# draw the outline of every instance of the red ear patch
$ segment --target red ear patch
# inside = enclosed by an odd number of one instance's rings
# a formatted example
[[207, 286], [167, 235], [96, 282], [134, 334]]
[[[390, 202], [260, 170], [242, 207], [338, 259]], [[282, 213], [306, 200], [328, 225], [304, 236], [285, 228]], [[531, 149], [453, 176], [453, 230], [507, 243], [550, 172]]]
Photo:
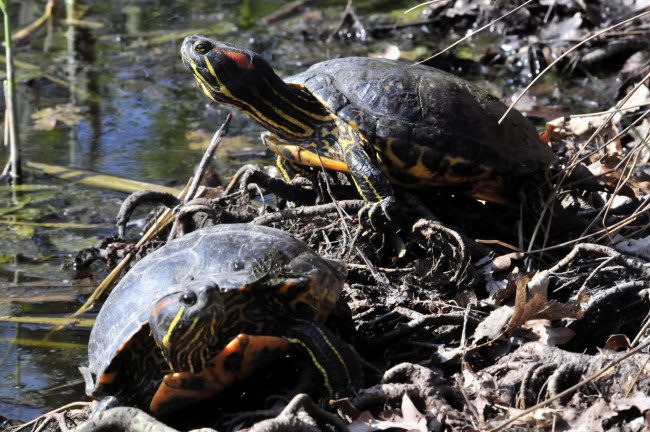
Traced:
[[169, 297], [165, 299], [158, 301], [154, 306], [154, 307], [151, 312], [151, 315], [155, 316], [156, 315], [163, 309], [173, 303], [175, 303], [179, 301], [174, 297]]
[[223, 53], [232, 59], [237, 64], [239, 68], [244, 69], [253, 68], [254, 66], [249, 56], [245, 54], [235, 52], [223, 51]]

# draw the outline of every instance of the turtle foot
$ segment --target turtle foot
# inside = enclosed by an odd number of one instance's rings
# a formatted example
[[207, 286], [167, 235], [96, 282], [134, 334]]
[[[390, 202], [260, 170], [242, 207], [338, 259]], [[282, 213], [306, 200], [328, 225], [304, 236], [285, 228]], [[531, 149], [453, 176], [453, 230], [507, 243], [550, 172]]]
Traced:
[[391, 196], [388, 197], [376, 202], [368, 202], [358, 213], [358, 215], [360, 222], [364, 228], [369, 227], [373, 229], [378, 229], [384, 226], [387, 222], [391, 221], [390, 211], [394, 204], [395, 198]]

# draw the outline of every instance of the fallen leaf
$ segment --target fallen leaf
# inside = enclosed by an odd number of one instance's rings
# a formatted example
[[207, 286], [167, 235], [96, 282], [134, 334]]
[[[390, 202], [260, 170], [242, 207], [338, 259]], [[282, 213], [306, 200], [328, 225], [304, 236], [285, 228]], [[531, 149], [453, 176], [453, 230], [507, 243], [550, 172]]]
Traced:
[[403, 394], [401, 407], [402, 415], [405, 424], [416, 425], [414, 430], [418, 430], [423, 432], [427, 432], [427, 421], [424, 415], [418, 411], [412, 401], [409, 397], [407, 393]]
[[568, 406], [564, 411], [563, 419], [571, 426], [571, 430], [597, 432], [604, 431], [602, 424], [603, 421], [618, 415], [609, 405], [603, 398], [595, 400], [597, 401], [586, 410], [582, 409], [576, 409]]
[[643, 415], [650, 410], [650, 396], [637, 391], [632, 397], [624, 398], [613, 398], [611, 402], [612, 408], [618, 411], [624, 411], [629, 409], [635, 406]]
[[555, 328], [551, 326], [551, 321], [546, 319], [535, 319], [526, 321], [524, 325], [540, 338], [537, 340], [549, 346], [557, 346], [568, 342], [577, 334], [573, 330], [563, 327], [559, 327]]
[[617, 112], [614, 117], [614, 121], [618, 123], [622, 118], [622, 114], [627, 113], [635, 112], [639, 110], [646, 105], [650, 104], [650, 90], [646, 85], [642, 85], [635, 88], [634, 93], [630, 95], [626, 102], [619, 107]]
[[515, 308], [513, 316], [505, 332], [507, 332], [523, 324], [527, 321], [535, 319], [542, 319], [555, 320], [564, 318], [581, 319], [585, 310], [580, 306], [590, 300], [584, 289], [579, 292], [575, 300], [571, 300], [566, 303], [561, 303], [547, 298], [547, 290], [549, 282], [549, 275], [548, 271], [543, 271], [538, 273], [530, 280], [525, 276], [519, 276], [516, 280], [517, 291], [515, 301]]
[[508, 324], [512, 320], [514, 311], [510, 306], [502, 306], [491, 312], [481, 323], [479, 323], [473, 335], [475, 343], [485, 338], [489, 340], [493, 340], [499, 337], [504, 331]]
[[615, 335], [611, 335], [608, 339], [606, 343], [604, 348], [609, 350], [616, 351], [626, 351], [631, 348], [631, 344], [629, 339], [626, 335], [622, 334], [617, 334]]
[[[342, 398], [334, 401], [330, 403], [333, 408], [334, 406], [341, 417], [345, 418], [349, 422], [358, 419], [365, 413], [359, 410], [346, 398]], [[365, 414], [370, 415], [366, 411]]]
[[420, 431], [422, 430], [427, 431], [425, 423], [425, 429], [421, 429], [418, 425], [411, 424], [406, 422], [399, 421], [383, 420], [375, 418], [368, 412], [364, 412], [363, 415], [356, 420], [352, 421], [348, 426], [348, 430], [351, 432], [368, 432], [388, 430], [402, 430], [409, 431], [413, 430]]
[[83, 109], [71, 104], [62, 104], [47, 108], [34, 113], [30, 116], [35, 120], [34, 129], [47, 131], [54, 129], [57, 123], [62, 123], [71, 126], [78, 124], [83, 118]]
[[650, 259], [650, 236], [642, 238], [636, 239], [627, 239], [618, 243], [614, 247], [615, 249], [621, 252], [639, 257], [647, 260]]
[[[551, 427], [556, 424], [559, 417], [561, 417], [561, 412], [553, 408], [541, 408], [519, 419], [515, 423], [516, 425], [532, 427], [530, 428], [542, 427], [546, 428]], [[508, 411], [508, 416], [510, 417], [519, 415], [522, 411], [511, 407]]]

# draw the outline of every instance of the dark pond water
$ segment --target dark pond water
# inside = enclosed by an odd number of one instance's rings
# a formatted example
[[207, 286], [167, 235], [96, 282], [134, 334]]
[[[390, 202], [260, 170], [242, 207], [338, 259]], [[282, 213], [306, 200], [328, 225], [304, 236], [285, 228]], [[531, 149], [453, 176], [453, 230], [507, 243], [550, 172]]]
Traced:
[[[324, 43], [321, 37], [337, 27], [346, 1], [319, 2], [289, 18], [263, 26], [258, 20], [284, 5], [285, 1], [107, 1], [89, 0], [79, 5], [81, 25], [71, 27], [65, 24], [64, 13], [15, 45], [18, 109], [23, 160], [84, 169], [163, 184], [184, 184], [215, 129], [221, 124], [228, 109], [208, 106], [179, 60], [179, 46], [185, 35], [200, 32], [275, 54], [268, 59], [285, 74], [299, 70], [302, 65], [337, 55], [365, 54], [397, 41]], [[77, 309], [105, 274], [104, 268], [96, 267], [82, 273], [72, 269], [71, 259], [80, 248], [97, 244], [106, 235], [114, 233], [114, 217], [125, 194], [59, 180], [29, 170], [25, 187], [16, 193], [7, 187], [0, 189], [0, 316], [27, 317], [64, 317]], [[86, 399], [77, 366], [86, 359], [87, 328], [52, 333], [50, 324], [0, 322], [0, 416], [26, 421], [63, 404]], [[227, 179], [243, 163], [272, 161], [257, 139], [261, 129], [242, 115], [237, 115], [214, 163], [216, 170]], [[35, 21], [44, 11], [45, 1], [11, 1], [11, 20], [15, 31]], [[399, 1], [356, 4], [359, 15], [373, 21], [391, 21], [401, 13]], [[0, 146], [0, 160], [8, 160], [7, 148]]]

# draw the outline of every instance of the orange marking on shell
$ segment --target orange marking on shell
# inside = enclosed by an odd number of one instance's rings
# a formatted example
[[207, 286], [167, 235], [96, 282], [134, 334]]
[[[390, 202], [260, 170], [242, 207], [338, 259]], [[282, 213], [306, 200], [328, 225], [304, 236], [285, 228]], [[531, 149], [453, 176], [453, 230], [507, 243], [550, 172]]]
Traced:
[[118, 371], [114, 371], [114, 372], [107, 373], [103, 373], [99, 378], [97, 384], [96, 382], [96, 387], [98, 388], [102, 385], [108, 384], [112, 384], [115, 380], [116, 376], [117, 378]]
[[235, 52], [223, 51], [223, 55], [224, 54], [230, 58], [237, 64], [239, 68], [244, 69], [253, 68], [254, 66], [251, 61], [250, 57], [245, 54]]

